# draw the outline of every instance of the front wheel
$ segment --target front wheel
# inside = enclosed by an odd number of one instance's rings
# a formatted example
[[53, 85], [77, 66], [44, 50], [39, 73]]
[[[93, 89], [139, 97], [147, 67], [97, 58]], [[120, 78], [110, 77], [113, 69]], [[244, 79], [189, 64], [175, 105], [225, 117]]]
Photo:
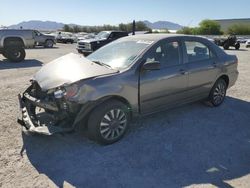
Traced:
[[217, 80], [210, 92], [209, 98], [209, 102], [211, 105], [216, 107], [222, 104], [224, 100], [226, 95], [227, 85], [227, 84], [224, 79], [221, 78]]
[[88, 133], [90, 138], [102, 144], [111, 144], [119, 140], [123, 137], [126, 132], [128, 128], [130, 119], [130, 115], [129, 108], [123, 103], [119, 101], [114, 100], [110, 100], [101, 104], [101, 105], [96, 107], [90, 115], [89, 117], [88, 124]]
[[55, 43], [51, 40], [46, 40], [44, 47], [47, 48], [52, 48], [54, 44]]

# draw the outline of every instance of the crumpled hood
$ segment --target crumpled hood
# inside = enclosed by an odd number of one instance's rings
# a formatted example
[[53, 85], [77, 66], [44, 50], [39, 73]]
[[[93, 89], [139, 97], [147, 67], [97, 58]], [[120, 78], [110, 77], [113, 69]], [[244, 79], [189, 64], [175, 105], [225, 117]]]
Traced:
[[116, 73], [117, 71], [108, 68], [94, 63], [83, 56], [78, 54], [70, 53], [55, 60], [45, 65], [35, 74], [34, 79], [34, 80], [38, 82], [43, 91], [50, 89], [55, 88], [64, 84], [70, 84], [80, 80], [113, 73]]
[[105, 38], [91, 38], [93, 39], [89, 39], [79, 40], [79, 42], [90, 43], [95, 42], [108, 40]]

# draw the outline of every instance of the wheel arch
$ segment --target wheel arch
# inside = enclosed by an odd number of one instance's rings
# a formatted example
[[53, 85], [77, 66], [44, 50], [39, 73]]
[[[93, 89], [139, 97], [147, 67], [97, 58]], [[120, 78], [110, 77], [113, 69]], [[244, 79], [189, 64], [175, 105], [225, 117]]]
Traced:
[[225, 74], [221, 75], [220, 78], [219, 76], [217, 80], [222, 79], [226, 82], [228, 88], [229, 82], [229, 76]]
[[26, 47], [25, 46], [24, 40], [20, 37], [17, 36], [13, 37], [8, 37], [4, 38], [3, 45], [5, 47], [9, 45], [12, 45], [16, 42], [20, 42], [19, 45], [20, 43], [22, 47]]
[[117, 101], [121, 102], [126, 105], [128, 106], [129, 112], [131, 119], [133, 116], [133, 114], [131, 105], [128, 100], [121, 96], [117, 95], [111, 95], [109, 96], [105, 96], [95, 101], [90, 102], [87, 104], [82, 105], [82, 107], [80, 111], [78, 113], [75, 119], [75, 120], [74, 124], [76, 125], [83, 121], [85, 125], [84, 126], [86, 129], [87, 127], [87, 126], [86, 122], [88, 121], [90, 113], [92, 113], [95, 108], [99, 106], [108, 101], [116, 100]]
[[91, 111], [98, 106], [108, 101], [115, 100], [123, 103], [127, 106], [129, 110], [131, 115], [132, 115], [132, 107], [128, 100], [125, 98], [121, 96], [117, 95], [109, 95], [111, 96], [106, 96], [101, 98], [96, 101], [95, 105], [93, 105], [93, 109]]

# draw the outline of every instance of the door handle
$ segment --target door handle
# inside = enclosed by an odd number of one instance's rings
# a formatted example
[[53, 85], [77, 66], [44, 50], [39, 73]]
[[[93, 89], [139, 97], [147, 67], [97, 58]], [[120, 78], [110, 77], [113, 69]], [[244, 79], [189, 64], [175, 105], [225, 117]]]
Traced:
[[186, 75], [187, 73], [188, 72], [184, 69], [181, 69], [179, 70], [182, 75]]

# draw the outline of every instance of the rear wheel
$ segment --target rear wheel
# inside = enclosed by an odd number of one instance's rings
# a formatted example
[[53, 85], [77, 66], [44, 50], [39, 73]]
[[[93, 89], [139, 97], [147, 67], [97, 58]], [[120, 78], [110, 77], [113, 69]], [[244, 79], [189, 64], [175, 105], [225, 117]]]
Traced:
[[7, 59], [8, 59], [13, 62], [19, 62], [23, 61], [26, 55], [25, 51], [23, 47], [6, 47], [6, 49], [4, 53], [6, 55]]
[[123, 137], [127, 130], [129, 125], [130, 117], [129, 111], [127, 106], [123, 103], [119, 101], [114, 100], [110, 100], [110, 101], [105, 102], [96, 108], [91, 113], [89, 117], [88, 124], [88, 133], [90, 138], [102, 144], [111, 144], [119, 140]]
[[238, 43], [235, 45], [235, 49], [238, 50], [239, 50], [240, 46], [240, 43]]
[[213, 106], [218, 106], [222, 104], [224, 100], [226, 95], [227, 85], [226, 81], [223, 79], [221, 78], [217, 80], [210, 92], [209, 99], [209, 103]]

